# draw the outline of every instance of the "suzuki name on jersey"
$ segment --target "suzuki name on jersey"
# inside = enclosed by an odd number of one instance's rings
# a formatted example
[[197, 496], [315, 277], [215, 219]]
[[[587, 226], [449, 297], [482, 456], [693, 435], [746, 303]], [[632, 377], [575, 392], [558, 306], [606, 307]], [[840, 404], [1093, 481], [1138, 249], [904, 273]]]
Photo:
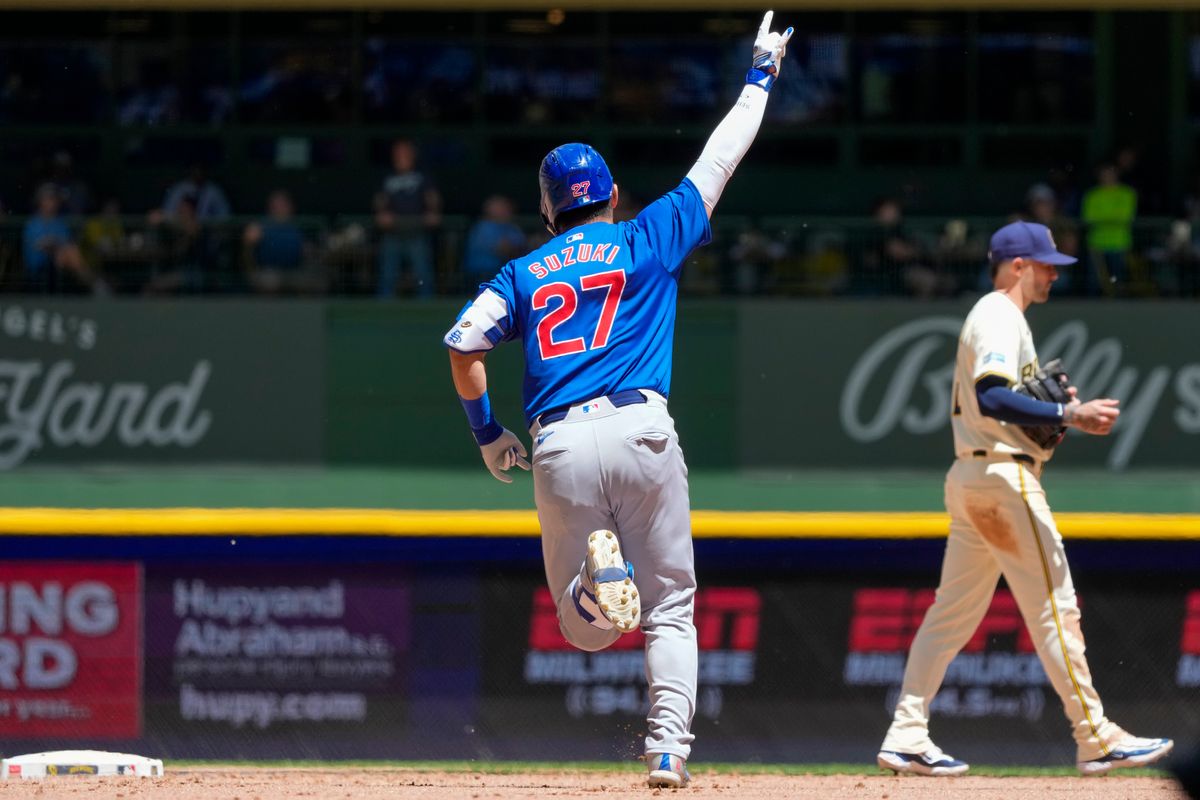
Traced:
[[594, 244], [583, 242], [577, 246], [573, 245], [561, 249], [562, 258], [557, 254], [549, 254], [543, 257], [543, 261], [536, 261], [528, 266], [528, 270], [539, 280], [545, 278], [549, 273], [577, 263], [594, 262], [602, 262], [611, 265], [622, 247], [611, 243]]

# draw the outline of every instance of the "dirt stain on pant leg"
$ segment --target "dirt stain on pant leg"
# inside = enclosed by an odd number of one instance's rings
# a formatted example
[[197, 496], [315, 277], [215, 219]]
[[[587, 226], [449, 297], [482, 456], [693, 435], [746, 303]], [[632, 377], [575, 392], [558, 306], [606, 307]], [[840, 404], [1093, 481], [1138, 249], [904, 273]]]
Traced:
[[1065, 634], [1068, 638], [1068, 651], [1076, 674], [1080, 679], [1090, 683], [1091, 679], [1090, 670], [1084, 653], [1085, 649], [1085, 643], [1081, 628], [1081, 617], [1079, 609], [1075, 608], [1062, 609], [1061, 615]]
[[974, 526], [984, 539], [998, 549], [1008, 552], [1016, 552], [1017, 546], [1013, 528], [1007, 517], [999, 506], [986, 500], [980, 499], [972, 499], [967, 501], [967, 512]]

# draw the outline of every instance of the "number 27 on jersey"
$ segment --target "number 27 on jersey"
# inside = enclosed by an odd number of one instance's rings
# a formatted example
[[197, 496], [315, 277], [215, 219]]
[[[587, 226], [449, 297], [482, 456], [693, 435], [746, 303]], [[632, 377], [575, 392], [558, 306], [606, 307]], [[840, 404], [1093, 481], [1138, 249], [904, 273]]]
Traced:
[[554, 334], [556, 329], [574, 316], [580, 308], [580, 295], [573, 283], [560, 281], [539, 286], [532, 296], [532, 309], [537, 310], [548, 309], [556, 298], [559, 304], [547, 313], [537, 324], [536, 330], [541, 359], [546, 360], [607, 347], [626, 284], [626, 275], [623, 269], [584, 275], [579, 278], [580, 289], [587, 295], [593, 294], [597, 299], [603, 291], [602, 307], [590, 344], [580, 337], [556, 340]]

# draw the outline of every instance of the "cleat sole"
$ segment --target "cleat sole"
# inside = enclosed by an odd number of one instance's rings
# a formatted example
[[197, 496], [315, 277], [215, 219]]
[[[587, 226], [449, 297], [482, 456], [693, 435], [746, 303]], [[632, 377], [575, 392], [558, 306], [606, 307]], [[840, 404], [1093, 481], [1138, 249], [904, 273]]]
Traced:
[[[594, 588], [598, 607], [613, 626], [624, 634], [637, 629], [640, 623], [640, 604], [636, 587], [631, 579], [627, 577], [623, 580], [595, 583]], [[612, 531], [598, 530], [589, 535], [587, 568], [592, 575], [602, 568], [626, 568], [617, 537]]]

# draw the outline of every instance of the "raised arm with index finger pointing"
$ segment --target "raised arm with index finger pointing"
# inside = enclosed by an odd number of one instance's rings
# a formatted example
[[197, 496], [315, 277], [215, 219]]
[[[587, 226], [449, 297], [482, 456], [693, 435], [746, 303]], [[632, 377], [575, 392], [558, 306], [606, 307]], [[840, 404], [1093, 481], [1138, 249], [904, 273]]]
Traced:
[[787, 45], [794, 31], [790, 26], [782, 34], [769, 31], [774, 11], [767, 11], [758, 30], [754, 44], [752, 64], [747, 73], [745, 86], [735, 105], [714, 131], [701, 155], [687, 176], [697, 187], [710, 217], [729, 179], [756, 136], [764, 114], [768, 93], [778, 76]]

